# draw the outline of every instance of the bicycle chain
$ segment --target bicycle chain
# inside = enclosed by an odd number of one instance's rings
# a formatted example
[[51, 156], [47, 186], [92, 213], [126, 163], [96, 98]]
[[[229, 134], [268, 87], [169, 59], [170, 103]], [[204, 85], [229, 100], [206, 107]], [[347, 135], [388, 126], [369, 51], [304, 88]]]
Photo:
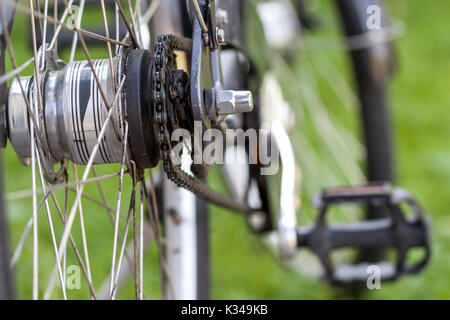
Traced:
[[[179, 165], [174, 163], [171, 156], [172, 150], [171, 136], [168, 126], [168, 108], [173, 106], [168, 104], [171, 94], [170, 92], [166, 92], [168, 83], [167, 77], [172, 77], [170, 67], [175, 64], [175, 50], [187, 51], [179, 37], [172, 35], [162, 35], [157, 38], [155, 46], [155, 53], [153, 59], [152, 72], [152, 76], [154, 115], [154, 124], [157, 131], [157, 141], [160, 153], [160, 158], [163, 163], [163, 168], [169, 180], [178, 186], [186, 189], [205, 199], [207, 201], [214, 204], [237, 211], [248, 213], [254, 211], [244, 203], [240, 203], [227, 195], [218, 192], [208, 187], [202, 180], [195, 177], [184, 171]], [[178, 94], [179, 99], [190, 100], [185, 97], [180, 98]], [[188, 107], [191, 104], [187, 103]]]

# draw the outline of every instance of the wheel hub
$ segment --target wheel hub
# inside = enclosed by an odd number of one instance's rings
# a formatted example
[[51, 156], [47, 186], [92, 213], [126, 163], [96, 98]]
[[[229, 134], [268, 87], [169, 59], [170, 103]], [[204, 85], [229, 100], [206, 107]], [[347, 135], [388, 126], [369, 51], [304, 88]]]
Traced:
[[[113, 59], [113, 70], [108, 59], [92, 61], [97, 80], [88, 61], [78, 61], [70, 63], [60, 70], [47, 71], [41, 78], [41, 90], [43, 98], [43, 110], [39, 110], [38, 125], [47, 143], [48, 152], [55, 163], [64, 160], [70, 160], [81, 165], [87, 164], [97, 142], [104, 123], [108, 117], [109, 107], [114, 108], [110, 123], [106, 128], [105, 134], [99, 145], [99, 149], [94, 159], [95, 164], [121, 162], [123, 155], [124, 121], [128, 123], [128, 137], [130, 157], [141, 169], [155, 167], [161, 159], [157, 141], [157, 129], [154, 125], [154, 111], [152, 62], [154, 57], [146, 50], [128, 50]], [[21, 83], [15, 78], [11, 84], [8, 95], [8, 124], [10, 141], [22, 163], [29, 164], [31, 156], [30, 121], [27, 102], [22, 93], [22, 87], [32, 108], [37, 105], [37, 86], [34, 77], [21, 77]], [[167, 112], [172, 128], [192, 126], [188, 102], [188, 76], [184, 71], [173, 69], [167, 75], [167, 97], [163, 97], [170, 107]], [[125, 82], [117, 103], [113, 106], [114, 99], [124, 75]]]

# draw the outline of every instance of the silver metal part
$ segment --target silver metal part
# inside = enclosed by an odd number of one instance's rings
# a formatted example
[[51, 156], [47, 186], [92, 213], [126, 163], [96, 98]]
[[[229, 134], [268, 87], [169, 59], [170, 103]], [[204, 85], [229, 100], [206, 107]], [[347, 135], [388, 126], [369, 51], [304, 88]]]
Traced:
[[225, 32], [223, 28], [221, 28], [217, 27], [216, 30], [216, 39], [218, 44], [224, 44], [225, 42]]
[[218, 8], [216, 11], [216, 22], [219, 27], [224, 27], [228, 22], [228, 15], [227, 11], [221, 8]]
[[[165, 294], [165, 299], [174, 299], [178, 300], [195, 299], [199, 299], [199, 291], [197, 277], [197, 256], [198, 252], [197, 237], [197, 228], [196, 217], [198, 213], [197, 208], [196, 196], [187, 190], [179, 187], [164, 177], [163, 183], [165, 228], [165, 236], [172, 241], [167, 241], [166, 255], [167, 271], [170, 276], [171, 281], [166, 283]], [[187, 172], [192, 161], [188, 152], [185, 149], [182, 158], [182, 166]], [[174, 213], [178, 219], [173, 219]]]
[[282, 165], [281, 176], [281, 185], [279, 203], [278, 207], [279, 211], [277, 224], [278, 246], [280, 257], [285, 259], [293, 257], [297, 250], [297, 235], [296, 230], [297, 222], [295, 202], [296, 188], [296, 169], [294, 151], [287, 130], [289, 123], [286, 119], [286, 104], [282, 94], [281, 88], [274, 75], [267, 73], [264, 78], [263, 84], [261, 88], [261, 97], [262, 127], [269, 131], [278, 150], [280, 155]]
[[264, 29], [264, 32], [267, 43], [273, 48], [277, 50], [282, 50], [291, 48], [299, 42], [301, 31], [301, 24], [293, 7], [289, 0], [272, 0], [258, 3], [257, 6], [257, 11]]
[[221, 90], [217, 91], [215, 96], [216, 108], [218, 115], [229, 115], [243, 113], [252, 111], [254, 106], [253, 97], [252, 92], [248, 91]]
[[280, 202], [280, 213], [278, 219], [278, 228], [280, 255], [283, 258], [290, 258], [297, 252], [297, 235], [296, 228], [297, 224], [295, 204], [295, 159], [292, 145], [288, 135], [281, 121], [274, 121], [272, 124], [271, 133], [273, 136], [280, 153], [282, 165], [281, 189]]
[[[29, 123], [29, 117], [27, 109], [22, 93], [20, 85], [17, 79], [14, 79], [11, 84], [8, 95], [8, 119], [9, 137], [11, 144], [18, 155], [21, 162], [26, 165], [30, 165], [31, 149]], [[26, 92], [29, 92], [29, 87], [32, 83], [32, 77], [21, 77], [21, 82], [23, 87]]]
[[[103, 99], [91, 69], [87, 61], [77, 61], [69, 64], [61, 70], [50, 71], [45, 75], [43, 84], [44, 110], [40, 112], [38, 119], [40, 129], [48, 140], [48, 148], [55, 161], [67, 159], [79, 164], [87, 164], [108, 113], [108, 109]], [[29, 126], [30, 121], [27, 106], [17, 78], [11, 84], [8, 97], [8, 111], [9, 135], [11, 143], [22, 163], [28, 164], [31, 153], [30, 131]], [[116, 108], [111, 121], [115, 121], [115, 125], [109, 125], [104, 138], [95, 159], [95, 163], [116, 163], [121, 161], [122, 153], [122, 142], [116, 128], [120, 128], [119, 121], [119, 113]], [[93, 64], [109, 106], [113, 103], [115, 95], [111, 75], [109, 60], [94, 60]], [[30, 102], [35, 92], [33, 77], [22, 77], [22, 85], [28, 96]]]

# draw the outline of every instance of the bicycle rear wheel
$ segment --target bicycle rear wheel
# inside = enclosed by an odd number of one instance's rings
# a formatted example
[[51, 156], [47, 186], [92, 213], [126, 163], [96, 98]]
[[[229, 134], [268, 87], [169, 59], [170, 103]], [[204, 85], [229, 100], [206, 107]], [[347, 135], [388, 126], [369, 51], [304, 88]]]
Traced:
[[[8, 84], [10, 89], [1, 91], [2, 101], [8, 96], [9, 136], [11, 144], [6, 150], [6, 196], [10, 223], [6, 223], [2, 212], [0, 223], [1, 236], [0, 241], [0, 278], [5, 280], [2, 289], [9, 290], [13, 279], [9, 271], [10, 264], [15, 269], [20, 297], [37, 299], [84, 298], [96, 299], [174, 297], [163, 290], [171, 281], [165, 254], [164, 224], [158, 211], [155, 195], [156, 183], [143, 162], [152, 162], [151, 155], [136, 156], [131, 131], [141, 125], [131, 126], [133, 112], [123, 113], [127, 101], [146, 95], [134, 86], [145, 77], [146, 67], [142, 64], [133, 69], [139, 59], [148, 63], [151, 39], [148, 27], [158, 5], [158, 1], [131, 1], [125, 2], [106, 0], [100, 2], [80, 1], [45, 1], [40, 2], [31, 1], [26, 5], [12, 0], [1, 5], [16, 10], [15, 26], [2, 39], [6, 51], [7, 67], [0, 80], [2, 88]], [[25, 135], [15, 141], [17, 113], [21, 108]], [[11, 233], [13, 258], [9, 257], [6, 229]], [[31, 26], [30, 47], [26, 42], [26, 29], [20, 26]], [[28, 246], [27, 239], [30, 234], [34, 236], [32, 246]], [[21, 161], [30, 167], [18, 167], [17, 154]], [[59, 114], [50, 121], [50, 109]], [[99, 214], [99, 208], [105, 211], [108, 215]], [[149, 268], [149, 264], [156, 265], [160, 268]], [[149, 52], [136, 48], [148, 48]], [[24, 213], [32, 212], [31, 218]], [[98, 26], [98, 17], [103, 17]], [[172, 22], [164, 21], [163, 26]], [[81, 169], [83, 176], [77, 174]]]

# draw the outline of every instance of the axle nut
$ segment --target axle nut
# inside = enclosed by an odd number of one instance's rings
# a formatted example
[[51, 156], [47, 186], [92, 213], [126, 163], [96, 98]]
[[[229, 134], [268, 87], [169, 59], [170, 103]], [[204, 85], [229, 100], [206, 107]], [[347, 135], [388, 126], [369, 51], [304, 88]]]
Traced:
[[249, 91], [220, 90], [216, 92], [216, 110], [219, 115], [229, 115], [248, 112], [252, 111], [254, 106], [252, 93]]

